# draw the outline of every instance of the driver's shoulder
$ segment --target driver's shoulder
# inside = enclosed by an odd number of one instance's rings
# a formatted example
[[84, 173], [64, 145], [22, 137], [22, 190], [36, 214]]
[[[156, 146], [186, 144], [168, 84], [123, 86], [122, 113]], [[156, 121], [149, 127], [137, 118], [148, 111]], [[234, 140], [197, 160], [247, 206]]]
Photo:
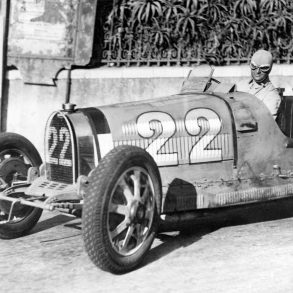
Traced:
[[270, 80], [265, 84], [264, 88], [268, 91], [276, 92], [278, 95], [278, 91], [276, 87], [275, 89], [275, 87], [271, 81]]

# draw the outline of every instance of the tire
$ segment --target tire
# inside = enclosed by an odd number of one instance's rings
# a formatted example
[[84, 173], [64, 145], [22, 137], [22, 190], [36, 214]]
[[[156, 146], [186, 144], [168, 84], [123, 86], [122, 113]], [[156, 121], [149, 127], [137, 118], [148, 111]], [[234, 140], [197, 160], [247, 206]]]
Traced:
[[150, 248], [156, 235], [161, 204], [161, 183], [160, 176], [157, 165], [151, 156], [144, 150], [140, 148], [132, 146], [119, 146], [110, 152], [100, 161], [98, 167], [89, 175], [89, 185], [86, 192], [83, 210], [83, 238], [86, 250], [90, 258], [94, 264], [103, 270], [118, 274], [125, 273], [135, 268], [139, 265]]
[[[32, 166], [37, 167], [41, 165], [42, 161], [38, 152], [31, 142], [21, 135], [7, 132], [8, 133], [0, 133], [0, 176], [6, 183], [8, 188], [10, 186], [13, 179], [13, 175], [17, 172], [18, 175], [25, 179], [27, 170]], [[13, 221], [9, 223], [1, 223], [7, 220], [11, 204], [10, 202], [0, 200], [0, 238], [7, 239], [17, 238], [26, 234], [36, 225], [42, 213], [42, 209], [30, 207], [18, 204], [16, 204], [13, 210]], [[21, 197], [23, 193], [16, 193], [13, 197]]]

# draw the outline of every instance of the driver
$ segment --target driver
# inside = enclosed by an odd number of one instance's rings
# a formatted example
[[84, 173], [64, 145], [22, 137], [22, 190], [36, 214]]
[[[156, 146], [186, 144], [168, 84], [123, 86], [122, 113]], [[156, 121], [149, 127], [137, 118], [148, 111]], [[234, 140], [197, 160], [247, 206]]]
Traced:
[[281, 98], [276, 88], [274, 87], [269, 78], [269, 74], [271, 71], [273, 63], [273, 59], [271, 53], [265, 50], [259, 50], [254, 53], [251, 59], [250, 67], [251, 69], [251, 77], [253, 78], [248, 81], [241, 82], [237, 84], [237, 90], [240, 91], [247, 92], [255, 96], [265, 104], [272, 114], [275, 119], [277, 115], [278, 110], [281, 100]]

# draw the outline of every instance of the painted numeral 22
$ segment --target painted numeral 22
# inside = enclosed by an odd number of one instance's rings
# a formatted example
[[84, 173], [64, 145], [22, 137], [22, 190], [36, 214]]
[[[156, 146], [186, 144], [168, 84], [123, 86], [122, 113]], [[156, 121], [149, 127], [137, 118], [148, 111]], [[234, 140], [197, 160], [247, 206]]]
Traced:
[[[170, 114], [158, 111], [148, 112], [141, 114], [137, 119], [136, 125], [138, 133], [144, 139], [155, 139], [145, 148], [153, 157], [159, 166], [177, 165], [179, 162], [179, 157], [178, 153], [179, 149], [181, 154], [185, 152], [190, 164], [208, 161], [217, 161], [222, 160], [222, 150], [220, 147], [215, 149], [208, 149], [210, 144], [220, 133], [222, 126], [221, 120], [217, 114], [210, 109], [204, 108], [195, 108], [187, 112], [183, 121], [177, 123]], [[187, 133], [187, 140], [190, 140], [186, 144], [186, 139], [178, 143], [176, 147], [174, 147], [174, 140], [172, 143], [171, 141], [176, 132], [180, 130], [176, 129], [181, 127], [181, 131]], [[161, 151], [164, 146], [164, 152]]]

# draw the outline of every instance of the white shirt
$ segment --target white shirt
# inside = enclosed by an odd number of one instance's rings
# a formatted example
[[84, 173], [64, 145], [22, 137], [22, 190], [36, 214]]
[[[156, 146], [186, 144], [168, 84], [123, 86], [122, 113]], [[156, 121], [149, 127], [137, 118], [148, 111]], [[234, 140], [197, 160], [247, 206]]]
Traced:
[[275, 118], [276, 118], [277, 112], [278, 111], [281, 100], [281, 98], [277, 90], [273, 85], [269, 79], [268, 79], [263, 83], [259, 84], [257, 83], [252, 79], [248, 81], [241, 81], [241, 82], [237, 84], [237, 90], [249, 93], [255, 96], [264, 103]]

